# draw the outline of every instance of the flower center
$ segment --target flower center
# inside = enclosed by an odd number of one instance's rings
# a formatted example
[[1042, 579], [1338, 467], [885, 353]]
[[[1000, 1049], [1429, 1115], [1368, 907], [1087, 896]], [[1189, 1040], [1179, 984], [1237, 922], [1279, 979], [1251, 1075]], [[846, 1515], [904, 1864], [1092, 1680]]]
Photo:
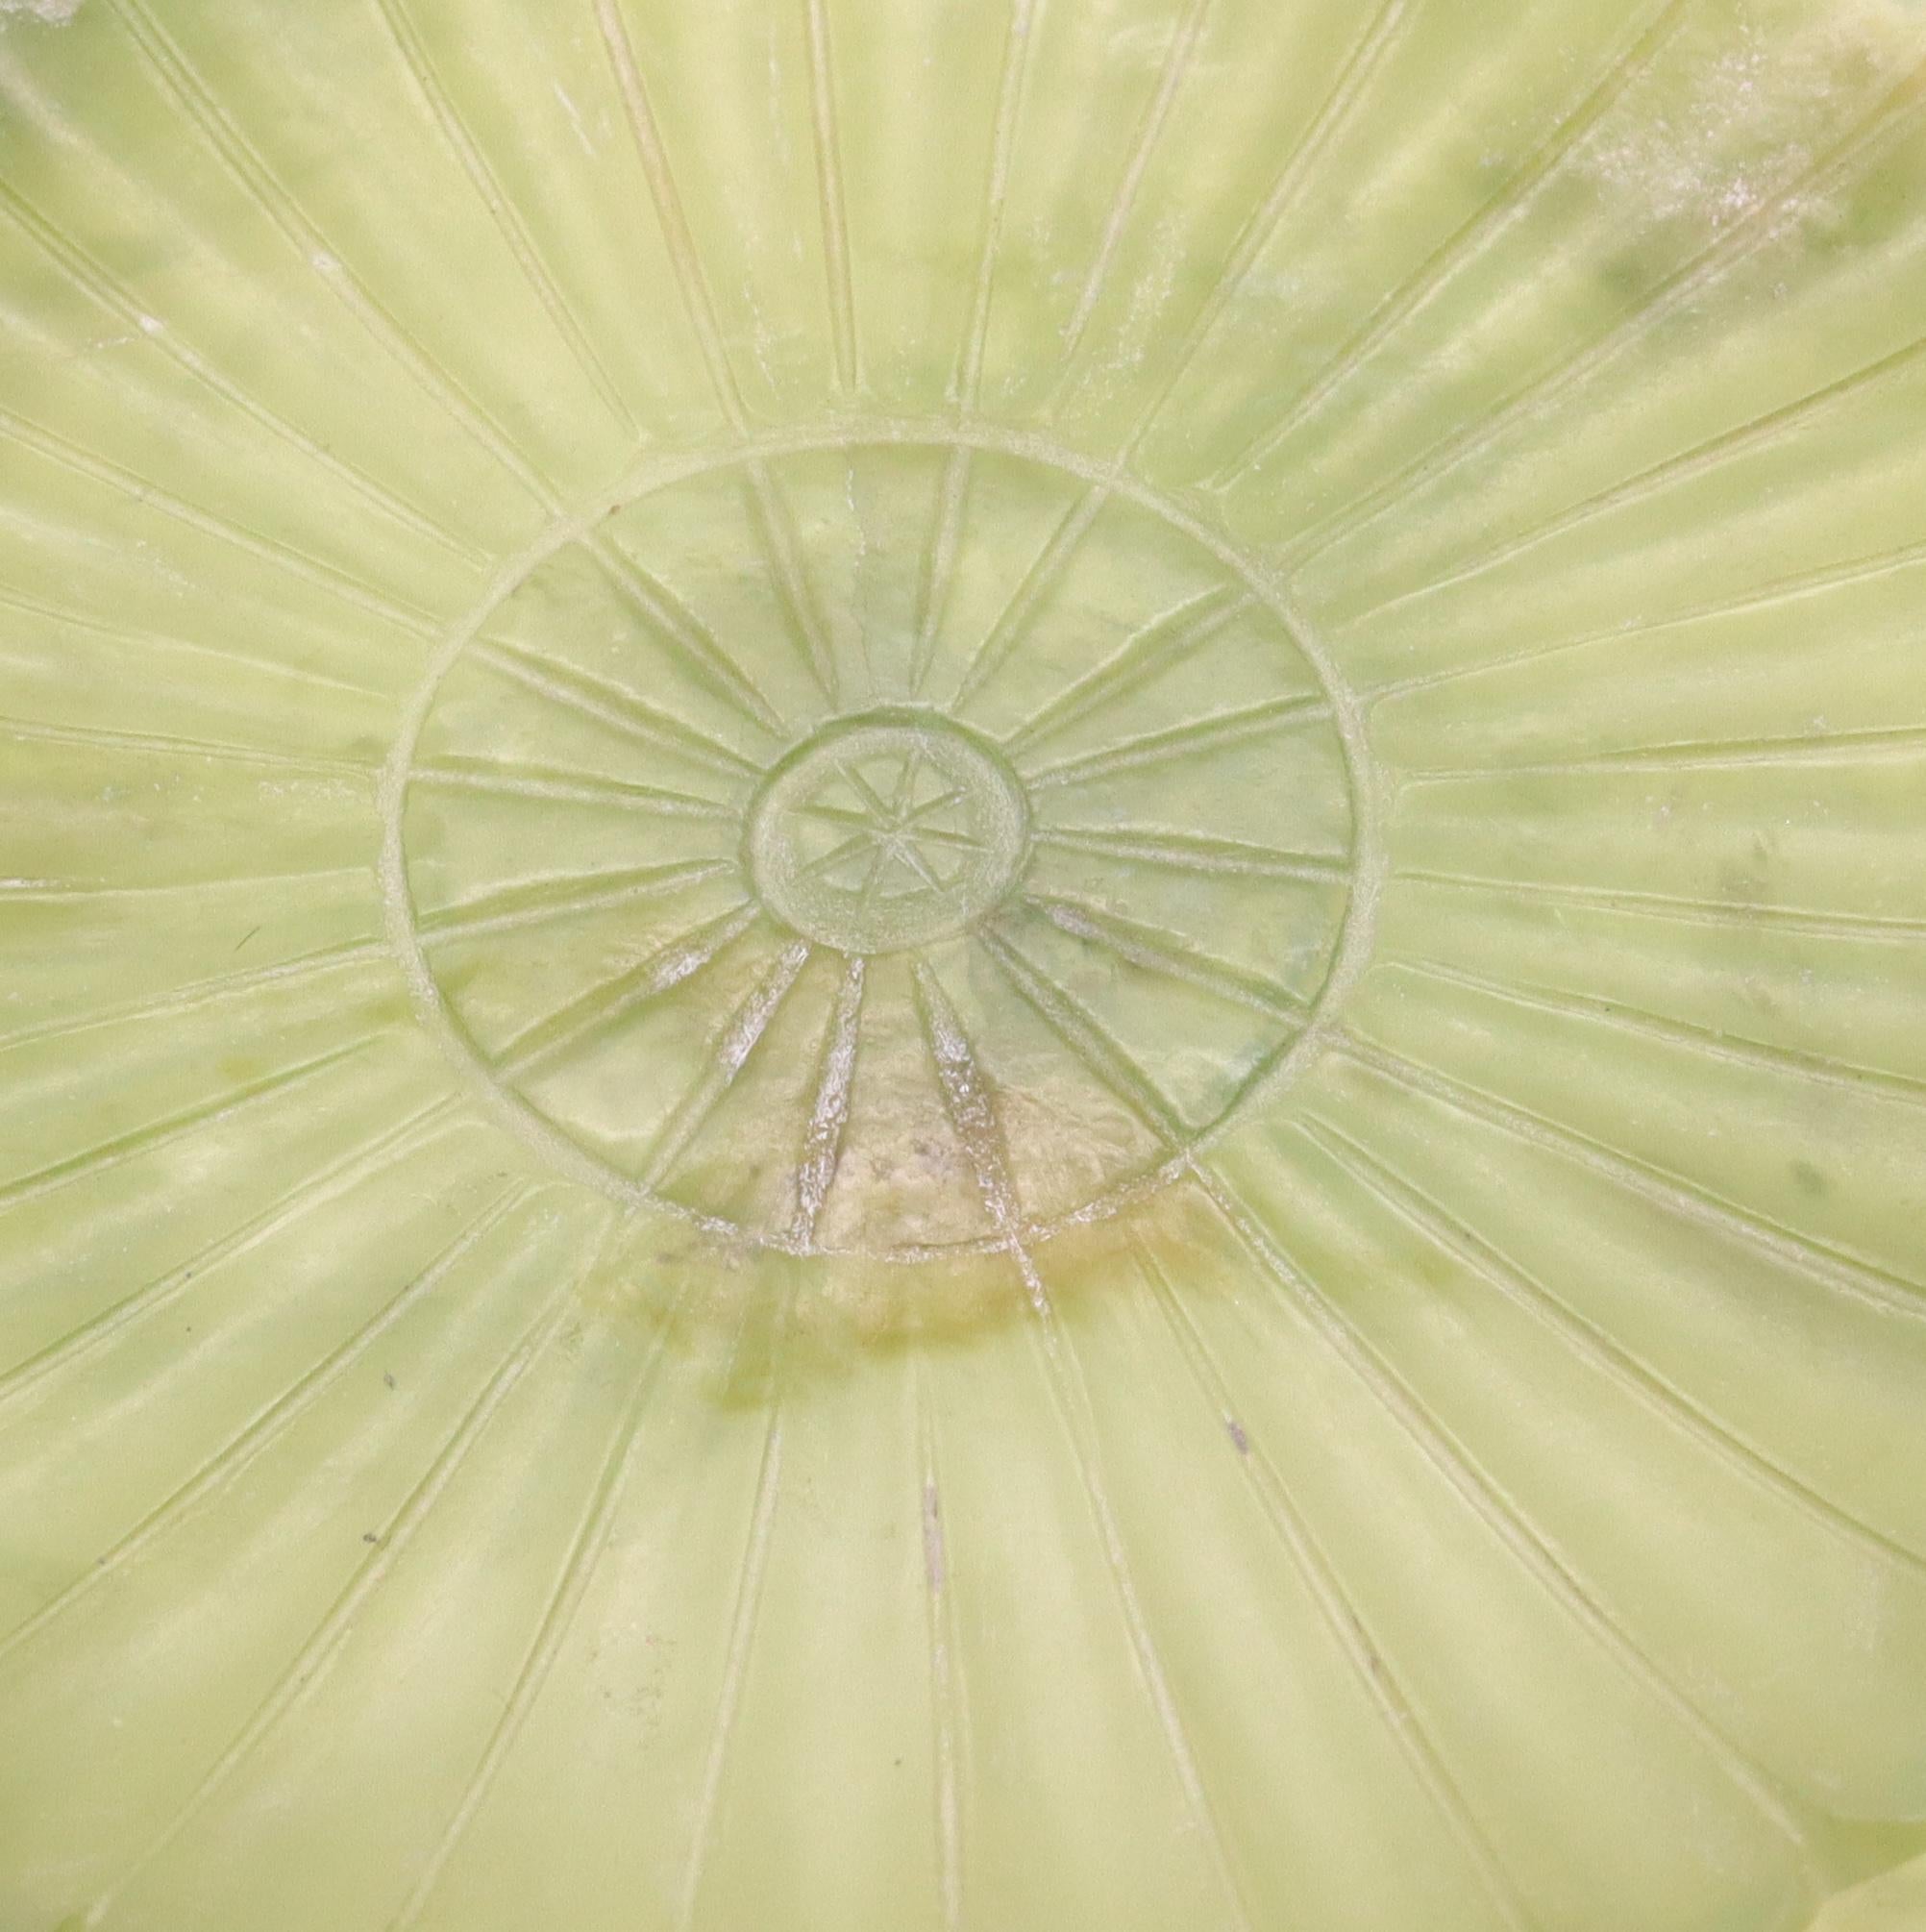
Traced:
[[802, 934], [851, 954], [872, 954], [905, 950], [964, 929], [1006, 894], [1019, 873], [1026, 845], [1028, 808], [1018, 779], [987, 744], [948, 719], [929, 713], [897, 710], [836, 720], [822, 728], [777, 765], [749, 812], [747, 842], [750, 870], [760, 897], [774, 915]]

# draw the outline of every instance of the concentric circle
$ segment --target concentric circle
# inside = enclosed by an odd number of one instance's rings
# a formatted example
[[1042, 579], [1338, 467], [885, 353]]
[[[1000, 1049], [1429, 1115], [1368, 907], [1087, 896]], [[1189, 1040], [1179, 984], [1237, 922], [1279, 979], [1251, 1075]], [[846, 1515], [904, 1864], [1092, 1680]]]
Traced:
[[449, 644], [390, 765], [390, 923], [432, 1025], [509, 1120], [569, 1174], [763, 1245], [910, 1256], [1036, 1233], [1170, 1177], [1260, 1081], [1313, 1051], [1330, 988], [1360, 964], [1370, 895], [1355, 890], [1365, 782], [1354, 715], [1270, 590], [1182, 513], [1114, 473], [1023, 444], [895, 429], [856, 441], [842, 433], [647, 477], [547, 544]]
[[1926, 1862], [1926, 6], [1919, 0], [1524, 5], [531, 0], [0, 0], [0, 1927], [6, 1932], [1856, 1932], [1920, 1920]]
[[904, 711], [838, 720], [812, 736], [774, 772], [750, 809], [746, 855], [758, 895], [772, 914], [810, 939], [852, 954], [877, 954], [924, 946], [963, 931], [1009, 892], [1023, 860], [1028, 811], [1021, 784], [995, 752], [939, 715]]

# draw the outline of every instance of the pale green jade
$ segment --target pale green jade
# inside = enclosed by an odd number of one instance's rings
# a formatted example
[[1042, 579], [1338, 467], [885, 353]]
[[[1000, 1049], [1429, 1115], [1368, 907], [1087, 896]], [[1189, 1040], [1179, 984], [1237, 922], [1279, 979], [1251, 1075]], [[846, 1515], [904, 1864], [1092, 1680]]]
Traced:
[[1885, 0], [0, 0], [0, 1932], [1903, 1932], [1926, 1914], [1926, 5]]

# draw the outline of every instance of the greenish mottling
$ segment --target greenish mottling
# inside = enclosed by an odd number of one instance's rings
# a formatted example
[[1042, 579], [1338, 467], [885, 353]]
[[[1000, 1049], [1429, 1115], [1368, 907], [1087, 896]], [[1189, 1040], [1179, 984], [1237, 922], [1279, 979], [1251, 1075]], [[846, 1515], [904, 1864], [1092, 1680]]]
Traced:
[[1912, 0], [0, 0], [0, 1932], [1895, 1932], [1926, 1918], [1926, 13]]

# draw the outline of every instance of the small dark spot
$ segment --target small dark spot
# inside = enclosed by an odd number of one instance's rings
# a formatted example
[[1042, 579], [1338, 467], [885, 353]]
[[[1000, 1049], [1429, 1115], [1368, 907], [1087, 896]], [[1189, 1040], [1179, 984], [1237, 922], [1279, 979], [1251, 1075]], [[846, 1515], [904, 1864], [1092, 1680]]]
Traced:
[[382, 1540], [378, 1532], [363, 1532], [362, 1541], [370, 1545], [379, 1546]]
[[258, 924], [240, 940], [234, 950], [235, 954], [244, 949], [259, 932], [263, 929]]
[[1718, 867], [1716, 883], [1721, 896], [1743, 906], [1756, 907], [1766, 901], [1768, 882], [1765, 867], [1742, 865], [1733, 861], [1725, 861]]
[[1791, 1163], [1790, 1172], [1795, 1182], [1806, 1195], [1815, 1198], [1824, 1196], [1829, 1190], [1829, 1182], [1821, 1170], [1806, 1160], [1796, 1160]]
[[1228, 1435], [1240, 1455], [1248, 1455], [1250, 1449], [1249, 1437], [1239, 1420], [1234, 1417], [1225, 1417]]
[[396, 1390], [398, 1386], [396, 1378], [391, 1372], [383, 1372], [383, 1380], [387, 1388], [391, 1391]]

